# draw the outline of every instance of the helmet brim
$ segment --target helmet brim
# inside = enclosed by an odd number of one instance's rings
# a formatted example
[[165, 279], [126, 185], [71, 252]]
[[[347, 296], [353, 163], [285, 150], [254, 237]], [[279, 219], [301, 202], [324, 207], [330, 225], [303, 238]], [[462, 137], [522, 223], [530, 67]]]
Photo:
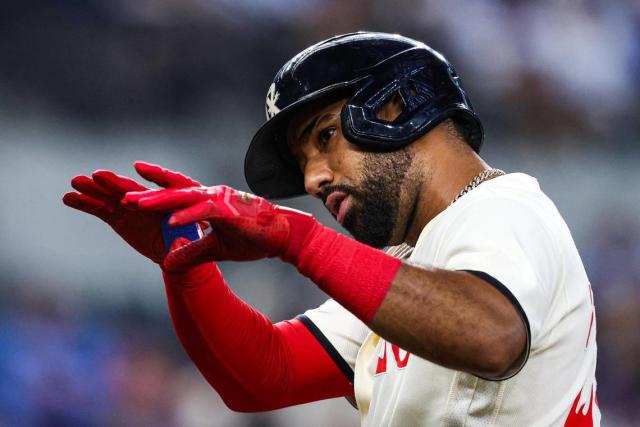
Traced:
[[287, 156], [286, 137], [287, 128], [291, 118], [295, 115], [295, 111], [288, 112], [283, 110], [267, 122], [257, 131], [250, 144], [245, 157], [244, 164], [245, 179], [249, 187], [254, 194], [270, 199], [278, 199], [299, 196], [305, 193], [303, 173], [297, 168], [293, 168], [291, 156]]
[[279, 112], [260, 127], [253, 138], [249, 146], [245, 157], [244, 166], [245, 178], [249, 187], [254, 194], [270, 199], [279, 199], [295, 197], [306, 194], [304, 183], [304, 177], [291, 153], [287, 144], [287, 133], [290, 122], [302, 109], [317, 101], [336, 96], [349, 89], [355, 82], [343, 82], [322, 89], [306, 96], [291, 104]]

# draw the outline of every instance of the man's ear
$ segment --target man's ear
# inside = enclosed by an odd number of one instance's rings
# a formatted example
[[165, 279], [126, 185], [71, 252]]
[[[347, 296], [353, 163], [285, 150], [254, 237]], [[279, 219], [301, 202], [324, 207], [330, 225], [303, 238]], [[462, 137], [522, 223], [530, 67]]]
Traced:
[[405, 104], [399, 92], [397, 91], [384, 103], [376, 113], [376, 117], [380, 120], [388, 122], [393, 122], [403, 112], [405, 108]]

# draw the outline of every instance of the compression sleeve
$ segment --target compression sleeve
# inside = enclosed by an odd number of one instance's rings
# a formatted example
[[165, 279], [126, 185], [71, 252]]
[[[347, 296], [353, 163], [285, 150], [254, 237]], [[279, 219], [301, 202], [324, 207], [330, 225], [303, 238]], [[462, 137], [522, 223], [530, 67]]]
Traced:
[[329, 398], [353, 395], [353, 387], [329, 355], [304, 324], [297, 319], [274, 324], [266, 317], [242, 301], [229, 289], [216, 265], [209, 263], [194, 268], [183, 274], [163, 273], [171, 317], [178, 338], [192, 360], [209, 383], [220, 395], [229, 408], [243, 412], [265, 411]]

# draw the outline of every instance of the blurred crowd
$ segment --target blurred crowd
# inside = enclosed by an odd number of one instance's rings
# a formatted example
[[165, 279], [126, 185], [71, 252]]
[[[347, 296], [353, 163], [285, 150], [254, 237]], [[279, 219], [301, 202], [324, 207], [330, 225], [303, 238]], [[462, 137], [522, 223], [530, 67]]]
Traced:
[[447, 55], [457, 67], [485, 120], [490, 120], [492, 132], [507, 131], [553, 135], [569, 133], [621, 136], [617, 131], [638, 130], [638, 95], [640, 84], [640, 6], [637, 1], [555, 0], [532, 1], [524, 0], [402, 0], [391, 4], [380, 0], [354, 0], [346, 3], [334, 0], [144, 0], [126, 1], [27, 0], [0, 5], [0, 44], [3, 54], [1, 82], [12, 87], [21, 100], [51, 103], [78, 118], [92, 121], [179, 118], [216, 109], [238, 108], [250, 114], [262, 113], [260, 98], [266, 93], [267, 84], [281, 64], [301, 48], [330, 35], [361, 29], [399, 32], [425, 41]]
[[[0, 426], [69, 427], [99, 426], [104, 427], [239, 427], [320, 426], [347, 427], [357, 425], [357, 414], [345, 400], [331, 403], [331, 407], [315, 404], [315, 408], [299, 408], [271, 413], [238, 415], [228, 410], [187, 358], [174, 335], [166, 310], [150, 310], [134, 303], [112, 305], [78, 300], [45, 284], [18, 283], [10, 295], [5, 294], [0, 308]], [[292, 303], [292, 307], [282, 308], [277, 315], [288, 318], [294, 315], [291, 311], [303, 307]], [[285, 274], [281, 277], [294, 285], [300, 280]]]
[[[0, 199], [0, 230], [5, 246], [0, 256], [0, 426], [357, 426], [358, 418], [345, 401], [338, 401], [265, 414], [237, 415], [227, 410], [185, 357], [172, 331], [157, 270], [141, 270], [145, 260], [125, 251], [124, 244], [95, 230], [102, 226], [60, 206], [59, 198], [72, 175], [111, 165], [119, 167], [149, 153], [192, 166], [203, 182], [221, 182], [243, 188], [242, 157], [249, 139], [264, 119], [264, 95], [276, 70], [292, 55], [312, 43], [332, 35], [362, 29], [401, 33], [424, 41], [445, 54], [456, 66], [487, 129], [487, 156], [505, 170], [519, 167], [537, 175], [570, 224], [593, 286], [597, 311], [599, 354], [597, 374], [604, 426], [633, 426], [640, 417], [640, 206], [635, 160], [640, 160], [640, 5], [636, 0], [611, 2], [591, 0], [399, 0], [392, 2], [377, 0], [71, 0], [13, 0], [0, 4]], [[230, 264], [224, 268], [236, 290], [275, 320], [285, 319], [321, 302], [323, 296], [291, 270], [268, 264], [269, 271]], [[103, 251], [94, 257], [87, 248]], [[123, 152], [118, 158], [109, 149]]]

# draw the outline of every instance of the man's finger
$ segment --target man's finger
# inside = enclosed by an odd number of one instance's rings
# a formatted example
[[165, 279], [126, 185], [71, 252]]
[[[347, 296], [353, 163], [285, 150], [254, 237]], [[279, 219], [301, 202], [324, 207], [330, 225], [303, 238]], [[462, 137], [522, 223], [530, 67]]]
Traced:
[[168, 211], [187, 207], [199, 202], [206, 196], [201, 193], [193, 191], [189, 191], [181, 189], [169, 189], [146, 193], [128, 193], [123, 202], [124, 204], [133, 203], [137, 203], [138, 208], [156, 211]]
[[131, 191], [124, 195], [124, 196], [120, 202], [122, 205], [132, 207], [138, 207], [138, 203], [143, 199], [152, 199], [160, 195], [164, 195], [172, 193], [178, 189], [169, 188], [165, 190], [153, 190], [135, 191]]
[[219, 214], [218, 210], [215, 204], [208, 200], [206, 200], [180, 210], [174, 213], [168, 222], [170, 226], [180, 226], [200, 221], [209, 219]]
[[113, 202], [119, 200], [120, 196], [116, 193], [99, 185], [90, 177], [79, 175], [81, 176], [75, 176], [71, 181], [71, 186], [78, 191], [93, 198], [107, 202]]
[[179, 188], [199, 186], [202, 184], [185, 175], [162, 167], [157, 165], [141, 161], [138, 161], [134, 163], [135, 170], [145, 179], [155, 183], [164, 188]]
[[112, 208], [107, 204], [100, 200], [95, 199], [82, 193], [70, 192], [64, 195], [62, 200], [64, 204], [70, 207], [98, 217], [106, 221], [109, 215], [112, 211]]
[[137, 206], [139, 201], [144, 198], [151, 197], [159, 193], [173, 190], [158, 190], [148, 189], [150, 190], [138, 191], [134, 191], [126, 193], [122, 199], [120, 204], [127, 206]]
[[93, 180], [106, 189], [122, 198], [125, 193], [135, 191], [142, 191], [149, 190], [145, 186], [128, 177], [115, 174], [114, 172], [107, 170], [95, 170], [92, 175]]

